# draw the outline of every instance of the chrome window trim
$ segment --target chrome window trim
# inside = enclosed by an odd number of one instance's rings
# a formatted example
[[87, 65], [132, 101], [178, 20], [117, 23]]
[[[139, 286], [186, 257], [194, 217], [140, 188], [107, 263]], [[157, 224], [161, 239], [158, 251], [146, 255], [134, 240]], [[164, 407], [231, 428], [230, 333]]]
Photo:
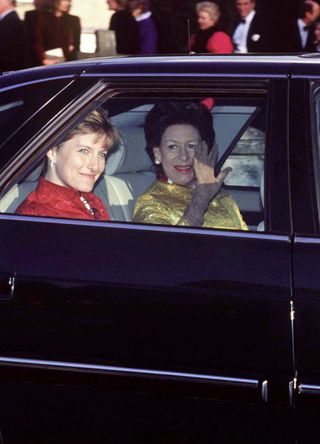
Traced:
[[5, 77], [0, 78], [0, 93], [27, 86], [31, 86], [37, 84], [45, 83], [49, 81], [61, 80], [65, 80], [66, 79], [72, 81], [77, 77], [77, 74], [73, 73], [72, 74], [66, 75], [57, 76], [49, 77], [43, 77], [39, 79], [36, 79], [28, 81], [17, 83], [13, 85], [5, 86], [1, 87], [1, 79], [5, 79]]
[[60, 371], [81, 372], [94, 374], [126, 376], [153, 378], [169, 380], [174, 380], [184, 382], [197, 382], [209, 384], [217, 384], [239, 386], [249, 388], [255, 390], [259, 388], [259, 381], [255, 379], [251, 379], [234, 377], [214, 376], [216, 375], [190, 373], [184, 372], [177, 372], [162, 370], [155, 370], [115, 366], [101, 365], [72, 362], [31, 359], [4, 357], [0, 357], [0, 367], [9, 366], [32, 369]]
[[319, 395], [320, 393], [320, 386], [316, 385], [306, 384], [299, 384], [298, 389], [298, 394], [301, 395]]
[[314, 237], [304, 237], [297, 235], [296, 234], [294, 241], [295, 244], [307, 244], [307, 245], [311, 244], [315, 244], [320, 245], [320, 238]]
[[13, 220], [26, 223], [36, 223], [56, 224], [80, 226], [101, 227], [112, 229], [142, 231], [153, 231], [155, 232], [196, 235], [221, 237], [226, 238], [245, 238], [255, 240], [259, 239], [268, 241], [283, 242], [290, 244], [291, 240], [289, 236], [262, 232], [248, 231], [223, 230], [202, 228], [202, 229], [190, 227], [185, 228], [177, 226], [146, 225], [129, 222], [116, 222], [110, 221], [106, 222], [65, 219], [61, 218], [54, 218], [30, 216], [26, 216], [2, 213], [0, 216], [0, 222], [3, 220]]

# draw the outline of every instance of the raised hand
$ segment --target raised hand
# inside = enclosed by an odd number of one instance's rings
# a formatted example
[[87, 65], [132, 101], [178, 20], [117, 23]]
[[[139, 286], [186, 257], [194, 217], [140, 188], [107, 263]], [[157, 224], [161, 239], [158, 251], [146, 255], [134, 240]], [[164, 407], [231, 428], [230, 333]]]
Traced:
[[216, 154], [215, 150], [211, 150], [208, 154], [208, 147], [205, 141], [203, 141], [200, 148], [196, 150], [195, 154], [194, 163], [194, 169], [196, 178], [199, 185], [206, 184], [215, 184], [215, 194], [220, 188], [227, 175], [232, 171], [232, 167], [228, 167], [222, 170], [216, 177], [214, 171], [215, 162], [216, 158]]

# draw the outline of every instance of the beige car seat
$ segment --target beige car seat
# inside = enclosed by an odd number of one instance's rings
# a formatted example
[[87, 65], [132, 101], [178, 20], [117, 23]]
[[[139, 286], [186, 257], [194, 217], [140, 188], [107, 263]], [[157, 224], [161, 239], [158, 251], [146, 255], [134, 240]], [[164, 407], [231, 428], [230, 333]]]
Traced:
[[143, 128], [137, 127], [120, 127], [119, 131], [121, 135], [122, 142], [118, 148], [108, 157], [105, 172], [93, 191], [102, 199], [106, 206], [112, 220], [121, 221], [131, 221], [134, 205], [136, 200], [151, 184], [155, 179], [155, 174], [152, 168], [152, 163], [145, 149], [146, 142], [145, 141]]
[[3, 197], [0, 201], [0, 213], [14, 213], [18, 207], [26, 198], [36, 187], [38, 182], [39, 177], [43, 168], [43, 163], [40, 164], [24, 181], [19, 184], [15, 184]]

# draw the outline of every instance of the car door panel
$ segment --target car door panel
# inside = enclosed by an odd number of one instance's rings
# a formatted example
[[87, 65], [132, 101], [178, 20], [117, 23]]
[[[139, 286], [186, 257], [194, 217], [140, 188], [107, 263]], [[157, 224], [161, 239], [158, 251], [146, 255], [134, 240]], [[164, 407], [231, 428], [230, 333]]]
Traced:
[[[289, 260], [289, 241], [284, 236], [266, 237], [262, 235], [202, 231], [193, 233], [186, 231], [148, 229], [101, 224], [93, 226], [69, 222], [29, 221], [13, 217], [9, 218], [1, 217], [1, 231], [5, 237], [11, 239], [10, 248], [1, 250], [1, 266], [14, 269], [16, 280], [13, 301], [2, 303], [1, 318], [2, 337], [8, 338], [1, 343], [2, 355], [10, 354], [15, 357], [99, 363], [130, 367], [202, 374], [249, 379], [268, 380], [272, 366], [274, 375], [281, 380], [291, 377], [289, 302], [289, 272], [284, 272]], [[276, 357], [269, 353], [275, 340], [270, 323], [276, 327], [278, 337]], [[260, 269], [268, 269], [268, 273], [260, 274]], [[263, 249], [259, 261], [257, 252]], [[18, 316], [14, 324], [11, 316]]]
[[[288, 199], [286, 187], [279, 187], [279, 182], [286, 182], [286, 166], [281, 176], [272, 177], [270, 171], [278, 161], [286, 165], [286, 155], [277, 149], [286, 143], [285, 136], [279, 137], [286, 121], [284, 90], [286, 86], [283, 78], [274, 88], [272, 109], [283, 111], [268, 120], [270, 149], [267, 172], [269, 182], [267, 220], [269, 230], [279, 229], [277, 234], [94, 222], [0, 215], [0, 234], [8, 242], [0, 242], [0, 282], [4, 294], [10, 294], [11, 298], [0, 301], [0, 388], [3, 400], [1, 413], [7, 432], [14, 437], [16, 433], [9, 420], [16, 412], [28, 437], [29, 424], [38, 424], [39, 436], [51, 434], [52, 442], [57, 442], [56, 425], [61, 426], [65, 439], [88, 442], [88, 434], [95, 443], [108, 436], [110, 442], [125, 442], [118, 437], [133, 438], [133, 442], [180, 442], [193, 439], [208, 442], [208, 436], [217, 442], [256, 442], [256, 431], [262, 432], [261, 442], [286, 442], [291, 418], [289, 384], [295, 377], [291, 330], [291, 238], [286, 234], [288, 210], [282, 201]], [[59, 400], [70, 415], [63, 419], [58, 411]], [[77, 427], [69, 419], [78, 414]], [[45, 417], [45, 411], [52, 412], [52, 418]], [[12, 398], [14, 392], [18, 402], [18, 408]], [[274, 216], [280, 206], [283, 214]], [[283, 415], [277, 416], [279, 405]], [[107, 435], [112, 430], [116, 437]]]
[[[220, 442], [255, 442], [257, 431], [264, 430], [264, 442], [291, 442], [291, 413], [288, 409], [288, 382], [292, 377], [289, 308], [289, 276], [288, 267], [290, 244], [286, 236], [267, 236], [262, 234], [131, 226], [118, 224], [39, 220], [10, 216], [0, 216], [0, 229], [5, 238], [10, 239], [10, 249], [0, 243], [0, 270], [5, 266], [16, 272], [16, 282], [13, 300], [1, 303], [0, 320], [0, 387], [5, 408], [1, 415], [5, 426], [3, 432], [13, 440], [17, 433], [9, 421], [13, 414], [18, 418], [21, 429], [37, 443], [49, 434], [52, 439], [77, 440], [103, 442], [103, 437], [110, 436], [109, 442], [159, 442], [166, 437], [166, 442], [182, 442], [186, 439], [207, 440], [208, 435]], [[59, 415], [58, 401], [63, 402], [66, 418]], [[33, 423], [39, 441], [29, 429]], [[18, 405], [13, 404], [12, 395], [14, 390]], [[279, 406], [275, 410], [270, 407], [270, 402]], [[75, 414], [77, 418], [76, 425], [71, 422]], [[51, 412], [49, 417], [42, 412]]]

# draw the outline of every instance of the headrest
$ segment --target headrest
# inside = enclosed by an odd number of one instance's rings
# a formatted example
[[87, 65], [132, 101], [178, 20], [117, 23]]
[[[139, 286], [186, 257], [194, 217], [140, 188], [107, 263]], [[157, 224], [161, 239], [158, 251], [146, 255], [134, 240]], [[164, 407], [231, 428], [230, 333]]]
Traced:
[[126, 154], [125, 153], [125, 147], [123, 143], [122, 144], [122, 140], [117, 147], [113, 150], [107, 158], [105, 170], [104, 174], [107, 175], [114, 175], [118, 170], [122, 164]]
[[105, 171], [105, 175], [113, 175], [117, 173], [124, 173], [142, 171], [149, 171], [152, 167], [152, 163], [145, 149], [146, 143], [143, 128], [137, 127], [121, 127], [119, 130], [121, 137], [121, 142], [117, 149], [113, 152], [112, 152], [108, 158]]
[[43, 170], [45, 162], [43, 160], [24, 180], [25, 181], [29, 181], [33, 182], [38, 181], [39, 178]]

